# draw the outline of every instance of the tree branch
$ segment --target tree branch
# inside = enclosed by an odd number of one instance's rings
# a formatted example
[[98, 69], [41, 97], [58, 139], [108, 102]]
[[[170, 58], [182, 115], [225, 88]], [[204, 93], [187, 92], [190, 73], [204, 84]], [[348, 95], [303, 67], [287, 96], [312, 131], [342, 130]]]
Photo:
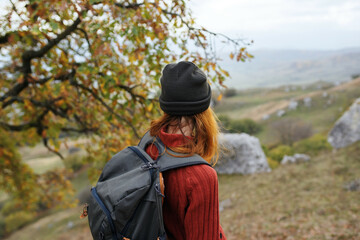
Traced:
[[[28, 50], [24, 52], [22, 56], [22, 60], [23, 64], [22, 69], [24, 76], [24, 77], [21, 83], [16, 83], [13, 88], [12, 88], [6, 93], [2, 96], [0, 98], [0, 102], [2, 102], [7, 98], [11, 96], [16, 96], [22, 91], [29, 85], [28, 78], [28, 74], [31, 73], [31, 60], [34, 58], [39, 58], [45, 55], [49, 50], [74, 31], [80, 23], [81, 22], [80, 18], [77, 18], [72, 25], [71, 25], [67, 28], [60, 34], [54, 39], [50, 40], [44, 47], [37, 51], [32, 50]], [[7, 38], [5, 34], [6, 40], [7, 42], [8, 36]]]
[[48, 140], [45, 136], [45, 139], [43, 136], [42, 140], [43, 138], [43, 143], [46, 148], [50, 151], [54, 153], [59, 156], [63, 161], [64, 159], [64, 158], [60, 152], [56, 151], [56, 150], [51, 148], [48, 144]]
[[130, 3], [126, 5], [123, 3], [115, 3], [115, 6], [126, 9], [137, 9], [141, 6], [145, 4], [144, 2], [142, 3], [138, 3], [130, 4]]
[[87, 87], [82, 84], [78, 83], [74, 80], [70, 82], [73, 85], [79, 87], [84, 90], [88, 92], [98, 101], [112, 114], [116, 116], [119, 120], [123, 121], [132, 129], [134, 133], [137, 138], [140, 138], [139, 134], [138, 134], [136, 129], [129, 120], [128, 120], [117, 113], [113, 111], [113, 109], [104, 102], [102, 98], [101, 98], [91, 89]]
[[67, 28], [60, 34], [54, 39], [51, 39], [44, 47], [39, 50], [36, 51], [32, 50], [28, 50], [24, 52], [22, 56], [23, 64], [23, 70], [25, 74], [31, 73], [31, 63], [30, 63], [33, 58], [40, 58], [42, 57], [52, 48], [74, 31], [80, 23], [81, 22], [80, 18], [77, 18], [72, 25], [71, 25]]
[[[4, 109], [11, 104], [16, 101], [20, 101], [18, 100], [22, 99], [16, 96], [18, 95], [13, 93], [20, 91], [18, 89], [22, 87], [21, 84], [17, 83], [13, 88], [14, 89], [9, 90], [4, 96], [0, 97], [0, 103], [1, 101], [3, 102], [2, 107]], [[33, 84], [43, 84], [53, 78], [55, 82], [56, 81], [65, 81], [75, 76], [76, 70], [74, 69], [72, 69], [72, 71], [68, 73], [61, 74], [54, 77], [49, 77], [38, 80], [28, 81], [30, 80], [28, 80], [26, 85]], [[3, 101], [10, 96], [14, 96], [7, 101]]]
[[86, 39], [89, 49], [90, 53], [94, 53], [93, 52], [90, 42], [87, 32], [85, 30], [81, 28], [77, 28], [77, 30], [81, 31], [84, 35], [85, 37], [85, 41]]

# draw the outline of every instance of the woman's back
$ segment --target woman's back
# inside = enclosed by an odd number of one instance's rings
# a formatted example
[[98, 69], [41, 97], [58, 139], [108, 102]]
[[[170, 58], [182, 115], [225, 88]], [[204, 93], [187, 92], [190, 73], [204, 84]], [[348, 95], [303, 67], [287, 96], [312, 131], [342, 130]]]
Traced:
[[[219, 223], [218, 183], [217, 175], [214, 169], [207, 165], [196, 165], [168, 171], [163, 173], [165, 188], [165, 200], [163, 206], [164, 223], [167, 234], [168, 240], [187, 240], [191, 239], [204, 240], [226, 239]], [[184, 144], [184, 136], [180, 134], [169, 134], [162, 130], [158, 136], [167, 147], [173, 148]], [[149, 155], [155, 160], [158, 155], [158, 149], [153, 145], [149, 145], [146, 150]]]

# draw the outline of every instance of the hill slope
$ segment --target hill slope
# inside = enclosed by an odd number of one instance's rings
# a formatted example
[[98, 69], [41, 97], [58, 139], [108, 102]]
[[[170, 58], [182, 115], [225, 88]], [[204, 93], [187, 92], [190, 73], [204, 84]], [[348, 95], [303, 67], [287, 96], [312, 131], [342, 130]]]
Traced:
[[[248, 239], [271, 239], [275, 240], [288, 239], [341, 239], [352, 240], [360, 239], [360, 196], [359, 192], [349, 192], [343, 189], [344, 184], [360, 177], [360, 143], [337, 152], [325, 152], [307, 163], [282, 166], [269, 173], [243, 176], [239, 175], [219, 176], [219, 198], [224, 210], [220, 213], [222, 225], [229, 240]], [[7, 240], [28, 240], [30, 235], [32, 240], [70, 240], [91, 239], [86, 219], [79, 220], [80, 208], [71, 209], [48, 216], [26, 227], [10, 236]]]

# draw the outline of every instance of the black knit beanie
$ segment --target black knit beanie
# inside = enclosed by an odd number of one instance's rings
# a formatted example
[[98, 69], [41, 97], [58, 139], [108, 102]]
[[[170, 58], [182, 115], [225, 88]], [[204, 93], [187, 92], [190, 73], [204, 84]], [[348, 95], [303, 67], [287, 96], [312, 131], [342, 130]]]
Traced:
[[204, 111], [209, 107], [211, 98], [211, 89], [204, 72], [202, 71], [192, 62], [183, 61], [178, 63], [166, 65], [162, 72], [161, 83], [162, 91], [159, 100], [161, 109], [166, 113], [170, 115], [186, 116], [200, 113]]

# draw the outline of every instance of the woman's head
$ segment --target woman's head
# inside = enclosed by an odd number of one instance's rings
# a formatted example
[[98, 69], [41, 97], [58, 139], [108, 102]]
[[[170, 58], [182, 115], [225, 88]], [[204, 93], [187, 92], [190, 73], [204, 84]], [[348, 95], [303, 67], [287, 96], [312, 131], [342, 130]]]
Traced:
[[174, 151], [191, 155], [196, 153], [202, 157], [209, 162], [213, 161], [213, 164], [215, 164], [218, 158], [218, 135], [219, 131], [218, 128], [217, 119], [210, 107], [208, 109], [200, 113], [194, 115], [188, 116], [180, 116], [170, 115], [166, 113], [158, 119], [151, 122], [150, 133], [152, 136], [156, 136], [160, 134], [161, 129], [167, 129], [170, 127], [176, 127], [181, 130], [185, 127], [184, 124], [193, 125], [191, 139], [186, 137], [184, 133], [183, 134], [185, 141], [185, 145], [177, 147], [172, 149]]
[[[179, 129], [184, 136], [185, 144], [172, 150], [183, 153], [192, 154], [197, 153], [209, 162], [213, 159], [215, 164], [218, 157], [218, 129], [217, 118], [209, 106], [211, 98], [211, 89], [204, 73], [194, 64], [190, 62], [180, 62], [176, 64], [169, 64], [164, 68], [161, 80], [162, 93], [159, 100], [161, 109], [164, 111], [164, 115], [151, 123], [150, 134], [155, 136], [160, 134], [161, 129], [175, 128]], [[189, 126], [191, 134], [185, 134], [183, 130], [189, 131]], [[191, 140], [184, 135], [192, 135]]]

